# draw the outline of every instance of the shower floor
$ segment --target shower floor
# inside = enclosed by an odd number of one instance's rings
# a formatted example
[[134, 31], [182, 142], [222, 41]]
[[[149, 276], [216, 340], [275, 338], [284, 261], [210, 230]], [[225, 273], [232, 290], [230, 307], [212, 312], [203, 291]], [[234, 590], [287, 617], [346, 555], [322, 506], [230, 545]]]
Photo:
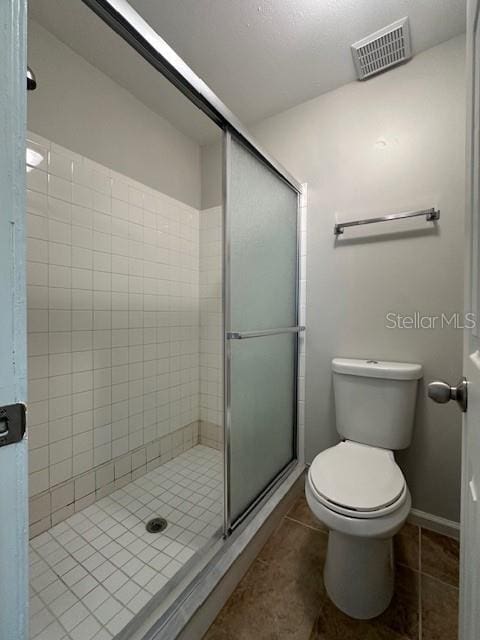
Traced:
[[[81, 511], [32, 540], [30, 546], [30, 638], [37, 640], [107, 640], [113, 638], [192, 556], [210, 540], [222, 525], [223, 501], [223, 455], [215, 449], [198, 445]], [[155, 515], [167, 518], [168, 528], [161, 533], [148, 533], [145, 528], [146, 522]]]

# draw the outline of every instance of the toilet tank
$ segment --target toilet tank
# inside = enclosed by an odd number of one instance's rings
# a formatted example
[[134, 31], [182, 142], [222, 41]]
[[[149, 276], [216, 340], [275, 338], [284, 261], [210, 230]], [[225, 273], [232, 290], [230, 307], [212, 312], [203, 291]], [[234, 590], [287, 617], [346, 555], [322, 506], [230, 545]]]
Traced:
[[357, 442], [388, 449], [402, 449], [408, 447], [411, 441], [415, 409], [418, 381], [422, 376], [422, 366], [418, 364], [369, 360], [335, 358], [332, 362], [337, 431], [343, 438]]

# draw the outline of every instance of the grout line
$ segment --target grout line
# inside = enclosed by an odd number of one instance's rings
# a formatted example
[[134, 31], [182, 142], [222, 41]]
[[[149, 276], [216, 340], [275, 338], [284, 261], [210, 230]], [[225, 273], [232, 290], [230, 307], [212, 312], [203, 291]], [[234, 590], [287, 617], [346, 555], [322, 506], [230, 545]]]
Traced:
[[421, 539], [421, 528], [422, 527], [418, 526], [418, 566], [419, 570], [418, 583], [418, 624], [419, 640], [422, 640], [423, 634], [423, 626], [422, 603], [422, 557], [421, 548], [422, 544]]
[[422, 539], [421, 528], [422, 527], [418, 526], [418, 568], [420, 573], [422, 573]]
[[272, 533], [267, 540], [257, 556], [254, 561], [257, 561], [264, 565], [270, 564], [265, 560], [261, 559], [260, 556], [261, 552], [268, 542], [280, 529], [284, 523], [285, 519], [295, 523], [308, 529], [316, 531], [320, 533], [329, 533], [324, 531], [317, 529], [307, 524], [293, 518], [286, 513], [281, 519], [278, 526]]
[[419, 571], [417, 578], [418, 598], [418, 634], [419, 640], [422, 640], [423, 635], [422, 612], [422, 575]]
[[284, 519], [287, 519], [300, 525], [305, 527], [306, 528], [319, 532], [319, 533], [328, 534], [328, 531], [315, 527], [304, 522], [296, 519], [287, 514], [287, 515], [284, 516]]
[[257, 562], [265, 566], [268, 566], [269, 564], [267, 561], [262, 559], [257, 556], [254, 560], [250, 566], [248, 570], [253, 566], [255, 562]]
[[422, 561], [422, 537], [421, 533], [423, 527], [419, 526], [419, 569], [421, 574], [435, 580], [440, 583], [458, 590], [459, 586], [450, 583], [437, 576], [435, 576], [428, 572], [423, 570]]
[[420, 573], [418, 569], [412, 567], [407, 564], [405, 564], [396, 560], [395, 561], [395, 566], [401, 567], [415, 573], [415, 574], [419, 574]]
[[426, 572], [422, 572], [422, 574], [421, 575], [433, 580], [447, 587], [449, 587], [458, 591], [460, 586], [452, 584], [436, 576], [430, 574]]

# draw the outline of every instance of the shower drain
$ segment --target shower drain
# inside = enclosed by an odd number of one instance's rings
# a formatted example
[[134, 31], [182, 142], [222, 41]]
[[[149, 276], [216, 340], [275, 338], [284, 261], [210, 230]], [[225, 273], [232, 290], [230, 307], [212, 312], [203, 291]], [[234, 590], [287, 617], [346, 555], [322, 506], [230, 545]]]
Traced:
[[146, 530], [151, 533], [159, 533], [165, 530], [168, 525], [167, 520], [161, 517], [156, 517], [149, 520], [146, 524]]

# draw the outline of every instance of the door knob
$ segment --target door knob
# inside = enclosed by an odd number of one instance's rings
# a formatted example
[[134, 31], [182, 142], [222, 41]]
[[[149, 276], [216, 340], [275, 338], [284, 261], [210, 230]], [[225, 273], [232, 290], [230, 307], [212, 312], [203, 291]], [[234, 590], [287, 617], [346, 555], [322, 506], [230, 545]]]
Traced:
[[451, 386], [447, 383], [443, 381], [435, 381], [428, 384], [427, 391], [428, 397], [438, 403], [446, 403], [451, 400], [455, 400], [459, 406], [462, 412], [466, 412], [467, 408], [467, 400], [468, 396], [467, 385], [467, 381], [465, 377], [463, 377], [456, 386]]

